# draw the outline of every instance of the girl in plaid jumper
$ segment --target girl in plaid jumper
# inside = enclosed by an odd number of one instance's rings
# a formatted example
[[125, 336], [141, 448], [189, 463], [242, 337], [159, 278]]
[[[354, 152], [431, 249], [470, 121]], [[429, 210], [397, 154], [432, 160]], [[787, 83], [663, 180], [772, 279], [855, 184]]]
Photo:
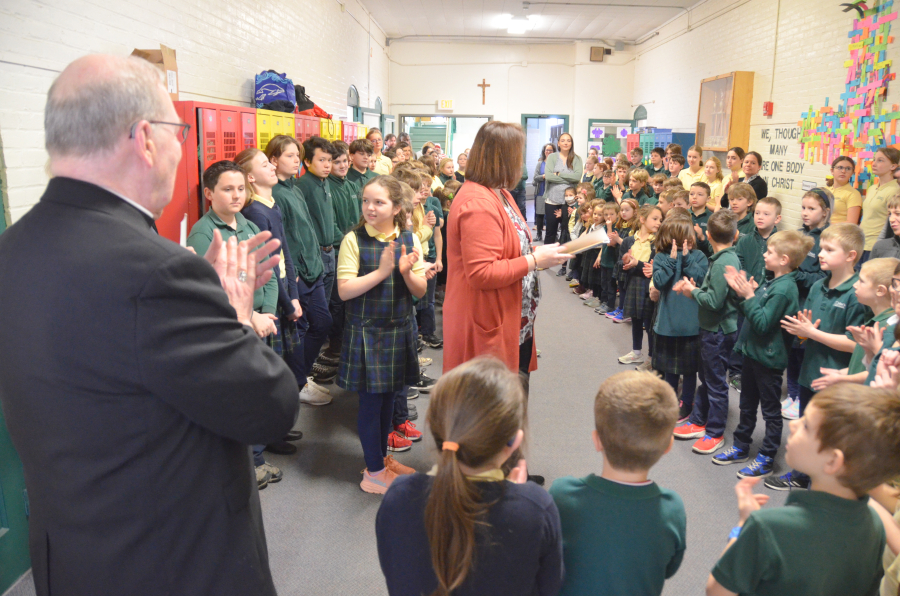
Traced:
[[632, 320], [632, 351], [618, 359], [621, 364], [639, 364], [644, 362], [641, 352], [644, 330], [648, 332], [648, 347], [651, 354], [653, 349], [651, 325], [654, 306], [649, 296], [650, 275], [644, 273], [644, 264], [652, 262], [655, 252], [653, 244], [662, 220], [662, 211], [658, 206], [644, 205], [639, 212], [640, 227], [634, 235], [624, 240], [620, 249], [622, 268], [628, 277], [628, 283], [625, 296], [624, 316]]
[[388, 436], [392, 429], [392, 414], [397, 393], [418, 381], [419, 374], [415, 336], [412, 325], [412, 297], [421, 298], [427, 289], [420, 242], [407, 228], [403, 207], [404, 184], [390, 176], [379, 176], [369, 181], [363, 189], [362, 218], [359, 226], [344, 237], [339, 254], [337, 277], [339, 296], [347, 303], [344, 336], [337, 383], [344, 389], [358, 392], [360, 402], [357, 425], [366, 465], [360, 487], [366, 492], [384, 494], [396, 475], [414, 473], [413, 469], [400, 464], [387, 455]]

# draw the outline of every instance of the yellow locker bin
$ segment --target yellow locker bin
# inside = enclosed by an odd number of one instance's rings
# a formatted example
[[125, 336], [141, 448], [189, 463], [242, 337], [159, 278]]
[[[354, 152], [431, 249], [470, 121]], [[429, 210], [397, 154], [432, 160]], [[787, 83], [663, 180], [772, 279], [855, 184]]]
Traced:
[[295, 120], [293, 114], [290, 114], [282, 112], [274, 112], [275, 115], [273, 129], [273, 135], [281, 134], [290, 136], [295, 138]]
[[320, 136], [325, 139], [331, 141], [339, 140], [341, 137], [341, 121], [337, 120], [323, 118], [320, 122]]
[[365, 139], [367, 135], [368, 131], [368, 127], [367, 127], [362, 124], [358, 124], [357, 127], [357, 138], [360, 139]]
[[295, 138], [294, 123], [294, 118], [292, 114], [267, 110], [257, 109], [257, 125], [256, 129], [257, 143], [257, 147], [264, 151], [270, 139], [279, 134], [285, 134]]

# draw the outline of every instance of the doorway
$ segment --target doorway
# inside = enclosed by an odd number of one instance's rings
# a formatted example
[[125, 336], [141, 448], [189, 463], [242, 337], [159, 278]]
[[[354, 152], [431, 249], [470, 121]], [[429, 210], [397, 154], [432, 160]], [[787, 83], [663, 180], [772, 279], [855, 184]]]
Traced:
[[569, 132], [569, 115], [550, 115], [522, 114], [522, 126], [526, 134], [525, 163], [529, 178], [528, 185], [532, 187], [532, 175], [538, 163], [541, 151], [547, 143], [552, 143], [556, 149], [560, 135], [565, 132]]
[[410, 134], [410, 143], [415, 154], [419, 153], [423, 144], [428, 141], [440, 145], [443, 153], [451, 158], [456, 162], [457, 156], [470, 148], [479, 129], [493, 117], [489, 116], [403, 115], [400, 118], [400, 131]]

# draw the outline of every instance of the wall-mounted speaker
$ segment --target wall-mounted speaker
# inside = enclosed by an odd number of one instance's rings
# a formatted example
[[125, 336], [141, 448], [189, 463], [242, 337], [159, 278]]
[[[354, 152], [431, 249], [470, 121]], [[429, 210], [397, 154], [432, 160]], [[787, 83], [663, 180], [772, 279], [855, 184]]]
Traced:
[[602, 47], [591, 47], [590, 56], [590, 61], [595, 62], [602, 62], [605, 55], [611, 55], [612, 51], [611, 49]]

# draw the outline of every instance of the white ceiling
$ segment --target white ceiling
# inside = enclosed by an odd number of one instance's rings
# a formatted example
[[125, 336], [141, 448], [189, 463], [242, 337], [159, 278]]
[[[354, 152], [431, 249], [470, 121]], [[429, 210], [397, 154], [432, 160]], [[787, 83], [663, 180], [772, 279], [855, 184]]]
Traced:
[[[389, 38], [414, 37], [435, 37], [439, 39], [475, 37], [505, 38], [520, 40], [529, 38], [542, 40], [555, 39], [564, 42], [575, 40], [609, 40], [636, 41], [698, 2], [694, 0], [617, 0], [569, 2], [526, 2], [523, 8], [523, 0], [360, 0]], [[498, 26], [502, 14], [518, 17], [537, 14], [536, 25], [523, 35], [508, 34], [505, 27]]]

